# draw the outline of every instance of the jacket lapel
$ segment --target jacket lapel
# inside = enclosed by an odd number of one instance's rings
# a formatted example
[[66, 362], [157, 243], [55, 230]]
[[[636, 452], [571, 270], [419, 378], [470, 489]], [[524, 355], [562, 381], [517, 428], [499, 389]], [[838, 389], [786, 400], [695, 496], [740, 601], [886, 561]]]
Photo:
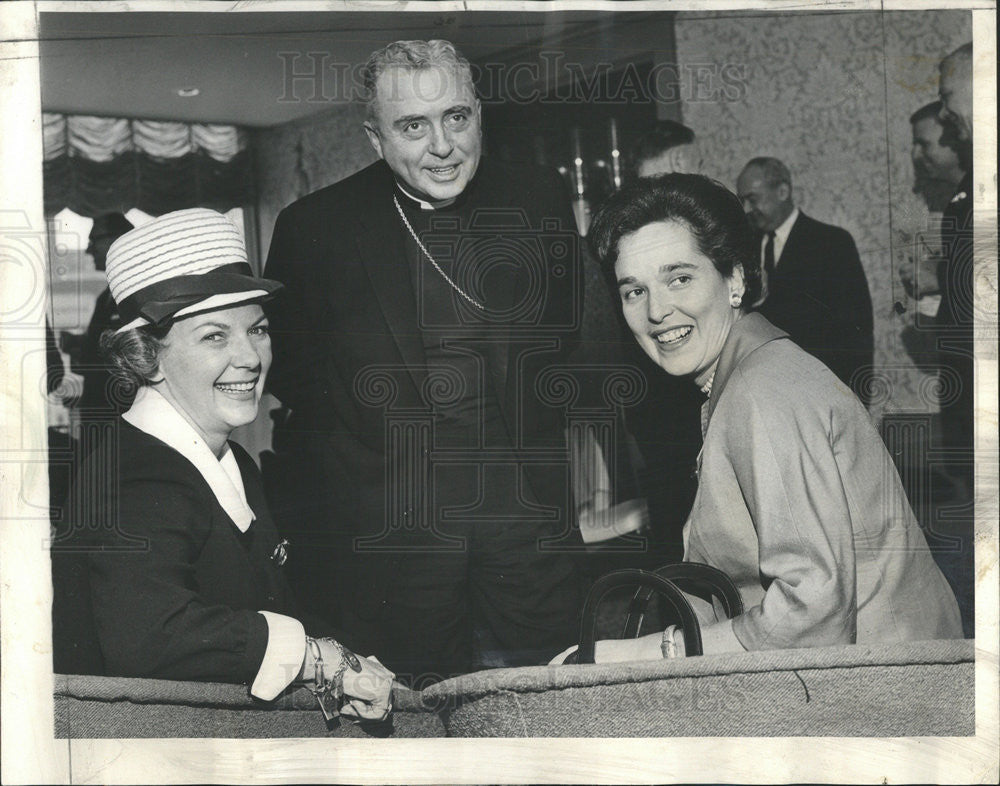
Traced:
[[[517, 416], [515, 403], [519, 394], [517, 388], [518, 369], [510, 369], [510, 345], [512, 337], [511, 322], [498, 320], [498, 324], [493, 332], [497, 345], [493, 378], [500, 407], [510, 432], [515, 434]], [[490, 293], [487, 308], [494, 314], [510, 314], [516, 302], [516, 294], [525, 292], [528, 283], [526, 273], [522, 266], [515, 273], [504, 277], [497, 287]]]
[[792, 226], [775, 269], [775, 273], [780, 279], [794, 273], [803, 256], [800, 252], [800, 247], [804, 241], [804, 237], [807, 232], [806, 224], [809, 220], [801, 211]]
[[[516, 434], [518, 413], [517, 403], [524, 383], [520, 380], [517, 368], [511, 368], [511, 341], [516, 339], [515, 326], [523, 327], [535, 314], [517, 315], [516, 310], [517, 304], [529, 296], [532, 277], [525, 263], [517, 263], [523, 252], [516, 245], [508, 246], [505, 241], [508, 234], [513, 238], [523, 234], [528, 227], [522, 220], [511, 224], [509, 216], [489, 215], [489, 220], [484, 227], [482, 219], [473, 218], [473, 226], [464, 228], [467, 237], [481, 241], [490, 233], [499, 248], [508, 248], [508, 259], [499, 259], [491, 253], [486, 261], [490, 264], [500, 264], [503, 275], [489, 275], [482, 269], [477, 270], [475, 278], [489, 281], [489, 290], [482, 293], [486, 311], [480, 320], [495, 348], [492, 354], [491, 376], [502, 414], [512, 435]], [[480, 161], [480, 169], [470, 188], [470, 197], [480, 204], [488, 204], [490, 209], [515, 216], [520, 209], [509, 192], [509, 184], [496, 176], [488, 159]], [[546, 281], [545, 271], [541, 271], [540, 279], [533, 283], [537, 287]], [[477, 193], [488, 195], [488, 198], [477, 197]], [[520, 354], [515, 352], [514, 363]]]
[[418, 325], [417, 308], [406, 260], [403, 239], [391, 199], [391, 191], [386, 191], [387, 207], [379, 206], [366, 213], [356, 236], [360, 257], [370, 280], [384, 318], [404, 364], [419, 389], [426, 374], [426, 366], [422, 340]]

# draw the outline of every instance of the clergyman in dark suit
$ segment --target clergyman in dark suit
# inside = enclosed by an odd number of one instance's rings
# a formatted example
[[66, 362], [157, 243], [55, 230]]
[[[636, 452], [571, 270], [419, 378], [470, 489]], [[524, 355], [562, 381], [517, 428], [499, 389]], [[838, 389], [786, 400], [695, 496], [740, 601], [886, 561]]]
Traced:
[[749, 220], [758, 231], [762, 266], [763, 295], [756, 308], [774, 324], [787, 332], [796, 343], [822, 361], [867, 404], [869, 399], [868, 380], [873, 363], [874, 340], [872, 303], [866, 278], [853, 237], [843, 228], [823, 223], [806, 215], [794, 204], [791, 175], [787, 167], [777, 158], [760, 157], [750, 160], [738, 177], [737, 188]]
[[374, 52], [364, 71], [369, 114], [364, 128], [381, 161], [290, 205], [278, 217], [266, 269], [290, 294], [272, 310], [275, 361], [270, 388], [292, 412], [276, 437], [277, 454], [290, 470], [275, 515], [291, 545], [288, 566], [306, 604], [353, 629], [359, 651], [374, 652], [402, 678], [422, 682], [475, 668], [543, 662], [576, 636], [581, 589], [575, 562], [565, 547], [572, 538], [563, 414], [543, 373], [563, 362], [576, 341], [581, 294], [578, 243], [567, 194], [557, 173], [481, 159], [480, 109], [467, 61], [446, 41], [403, 41]]

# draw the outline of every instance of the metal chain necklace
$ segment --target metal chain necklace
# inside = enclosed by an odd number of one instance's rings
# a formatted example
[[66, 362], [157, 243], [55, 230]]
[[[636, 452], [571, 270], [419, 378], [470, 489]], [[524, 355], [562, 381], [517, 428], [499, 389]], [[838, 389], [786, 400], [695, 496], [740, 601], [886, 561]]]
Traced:
[[435, 260], [418, 237], [404, 213], [397, 197], [394, 194], [393, 199], [394, 205], [406, 228], [422, 252], [437, 271], [453, 289], [467, 301], [480, 310], [485, 310], [485, 307], [478, 301], [468, 294], [453, 281]]

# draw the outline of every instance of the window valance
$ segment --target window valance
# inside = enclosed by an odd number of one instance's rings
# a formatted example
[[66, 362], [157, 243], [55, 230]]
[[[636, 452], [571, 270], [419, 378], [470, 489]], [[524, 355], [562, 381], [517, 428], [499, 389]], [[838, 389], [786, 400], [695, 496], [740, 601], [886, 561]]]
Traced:
[[251, 203], [254, 195], [251, 164], [246, 131], [236, 126], [43, 113], [45, 209], [50, 216], [67, 207], [79, 214], [92, 217], [109, 212], [125, 212], [134, 207], [153, 215], [201, 205], [222, 211]]

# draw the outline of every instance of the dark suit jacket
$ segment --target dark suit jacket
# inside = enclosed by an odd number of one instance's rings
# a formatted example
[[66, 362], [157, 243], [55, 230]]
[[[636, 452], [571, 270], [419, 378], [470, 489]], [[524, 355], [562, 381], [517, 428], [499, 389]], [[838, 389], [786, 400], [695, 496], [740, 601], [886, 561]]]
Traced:
[[71, 494], [68, 518], [57, 527], [52, 547], [54, 589], [53, 626], [55, 672], [251, 683], [262, 662], [268, 638], [268, 625], [258, 610], [298, 616], [283, 574], [270, 557], [279, 540], [263, 496], [257, 467], [242, 448], [230, 442], [242, 474], [247, 501], [257, 517], [247, 532], [242, 534], [221, 507], [204, 478], [188, 460], [161, 441], [119, 419], [116, 439], [107, 439], [82, 464]]
[[[394, 566], [405, 557], [392, 547], [398, 535], [406, 545], [422, 535], [399, 526], [412, 511], [412, 500], [399, 497], [403, 483], [386, 480], [395, 465], [386, 458], [392, 423], [408, 417], [407, 412], [427, 411], [428, 379], [418, 307], [407, 265], [404, 229], [392, 201], [396, 181], [382, 160], [338, 183], [300, 199], [278, 215], [264, 275], [285, 283], [285, 292], [269, 306], [275, 361], [268, 380], [271, 391], [292, 411], [286, 427], [275, 433], [275, 452], [291, 457], [278, 488], [275, 516], [293, 544], [306, 544], [314, 562], [306, 580], [313, 602], [325, 605], [323, 613], [335, 619], [337, 600], [364, 606], [351, 612], [373, 616], [393, 595]], [[534, 387], [540, 371], [563, 360], [576, 343], [582, 294], [577, 237], [564, 184], [556, 173], [524, 165], [506, 165], [484, 158], [463, 198], [481, 209], [475, 227], [437, 235], [432, 254], [452, 255], [458, 243], [493, 233], [503, 239], [524, 238], [541, 265], [517, 264], [484, 292], [488, 307], [518, 315], [487, 322], [493, 354], [490, 370], [507, 428], [523, 459], [564, 450], [564, 410], [543, 401]], [[553, 488], [540, 468], [528, 464], [524, 470], [540, 502], [566, 509], [566, 481]], [[382, 537], [373, 551], [360, 552], [354, 536]]]
[[973, 328], [974, 320], [973, 297], [973, 173], [969, 172], [960, 183], [955, 195], [946, 208], [942, 220], [942, 245], [944, 257], [937, 267], [942, 301], [936, 319], [936, 333], [943, 388], [953, 394], [944, 396], [941, 405], [943, 442], [953, 453], [954, 471], [964, 472], [971, 482], [972, 454], [974, 435], [974, 397]]
[[130, 407], [136, 392], [135, 388], [125, 384], [121, 380], [112, 377], [109, 364], [100, 350], [100, 339], [105, 330], [121, 328], [121, 321], [110, 289], [106, 288], [97, 298], [94, 310], [86, 332], [83, 337], [78, 366], [72, 369], [84, 377], [84, 387], [78, 407], [86, 414], [93, 412], [120, 414]]
[[[941, 303], [937, 316], [938, 324], [944, 328], [955, 326], [969, 328], [973, 322], [972, 278], [973, 274], [973, 218], [972, 213], [973, 173], [969, 172], [962, 179], [953, 198], [946, 207], [942, 219], [942, 243], [944, 254], [937, 270], [941, 294]], [[962, 335], [967, 340], [971, 335]]]
[[867, 282], [853, 237], [844, 229], [817, 221], [801, 212], [793, 226], [770, 281], [768, 297], [758, 310], [772, 323], [786, 332], [801, 347], [821, 360], [867, 404], [870, 397], [865, 380], [873, 365], [874, 344], [872, 303]]

